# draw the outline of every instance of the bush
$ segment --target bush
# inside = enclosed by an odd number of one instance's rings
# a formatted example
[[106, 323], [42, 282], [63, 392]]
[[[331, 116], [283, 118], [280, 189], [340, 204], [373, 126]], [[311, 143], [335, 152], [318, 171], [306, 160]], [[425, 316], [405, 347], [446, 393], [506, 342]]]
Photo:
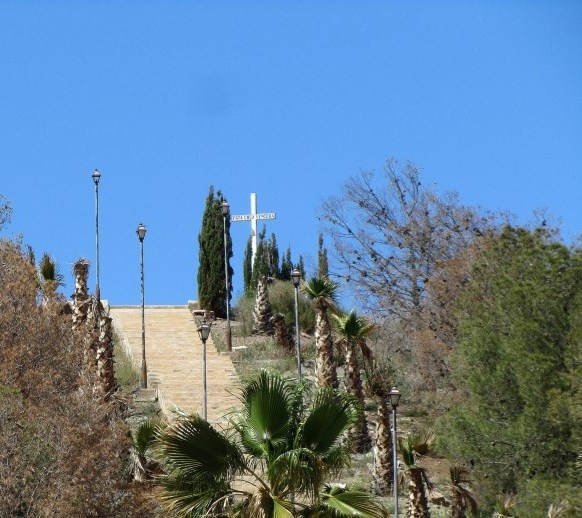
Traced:
[[[295, 328], [295, 312], [294, 289], [292, 282], [286, 281], [274, 280], [269, 286], [269, 298], [271, 303], [273, 315], [279, 313], [284, 315], [286, 323], [294, 332]], [[234, 311], [234, 316], [237, 321], [241, 323], [243, 335], [247, 336], [252, 333], [253, 321], [253, 310], [255, 302], [254, 296], [242, 296], [237, 301]], [[311, 303], [303, 294], [299, 293], [298, 301], [299, 305], [299, 322], [301, 332], [309, 334], [313, 333], [315, 321], [315, 314]]]

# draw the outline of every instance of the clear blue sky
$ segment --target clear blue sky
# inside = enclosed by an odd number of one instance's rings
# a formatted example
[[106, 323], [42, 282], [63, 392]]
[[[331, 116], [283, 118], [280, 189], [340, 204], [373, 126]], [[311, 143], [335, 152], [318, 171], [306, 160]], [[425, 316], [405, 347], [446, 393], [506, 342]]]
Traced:
[[[40, 257], [45, 250], [52, 254], [66, 275], [66, 296], [74, 291], [70, 267], [78, 257], [95, 258], [93, 169], [100, 169], [100, 263], [102, 296], [114, 304], [140, 303], [138, 223], [143, 222], [149, 229], [144, 243], [146, 304], [180, 304], [197, 297], [198, 234], [206, 195], [211, 184], [225, 193], [234, 214], [248, 213], [250, 192], [257, 192], [259, 212], [276, 212], [278, 218], [267, 225], [268, 233], [275, 232], [282, 252], [290, 245], [295, 259], [302, 253], [309, 269], [314, 265], [319, 227], [316, 216], [321, 200], [338, 192], [342, 182], [362, 169], [381, 170], [386, 156], [415, 162], [439, 191], [457, 191], [463, 203], [493, 210], [509, 210], [528, 222], [534, 209], [544, 208], [560, 220], [567, 241], [582, 233], [582, 2], [576, 1], [213, 1], [54, 1], [0, 0], [0, 191], [14, 206], [13, 222], [2, 235], [22, 235]], [[245, 223], [233, 223], [235, 296], [242, 288], [242, 254], [251, 227]]]

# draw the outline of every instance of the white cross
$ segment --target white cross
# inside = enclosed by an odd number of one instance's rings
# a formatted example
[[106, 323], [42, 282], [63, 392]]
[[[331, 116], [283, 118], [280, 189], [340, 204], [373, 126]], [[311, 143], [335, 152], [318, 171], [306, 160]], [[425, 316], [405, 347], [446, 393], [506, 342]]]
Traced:
[[246, 221], [251, 221], [251, 231], [252, 253], [251, 264], [253, 268], [257, 247], [257, 220], [263, 220], [276, 219], [276, 215], [274, 212], [266, 213], [257, 213], [257, 208], [256, 193], [250, 193], [250, 201], [251, 213], [242, 215], [231, 215], [231, 222]]

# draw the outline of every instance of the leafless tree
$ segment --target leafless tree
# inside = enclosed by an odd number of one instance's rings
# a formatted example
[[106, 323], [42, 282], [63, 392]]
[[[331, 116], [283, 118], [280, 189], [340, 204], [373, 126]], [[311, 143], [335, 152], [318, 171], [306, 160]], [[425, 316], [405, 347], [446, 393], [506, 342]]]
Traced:
[[371, 310], [374, 314], [399, 316], [409, 322], [418, 322], [419, 310], [426, 295], [426, 285], [437, 265], [452, 259], [464, 248], [494, 227], [494, 216], [480, 214], [477, 210], [461, 205], [455, 192], [440, 195], [433, 189], [422, 184], [420, 170], [412, 163], [408, 162], [402, 166], [392, 157], [386, 161], [382, 177], [372, 172], [364, 171], [348, 180], [343, 187], [341, 195], [324, 200], [320, 216], [325, 232], [333, 240], [336, 270], [330, 269], [330, 275], [344, 280], [364, 309]]

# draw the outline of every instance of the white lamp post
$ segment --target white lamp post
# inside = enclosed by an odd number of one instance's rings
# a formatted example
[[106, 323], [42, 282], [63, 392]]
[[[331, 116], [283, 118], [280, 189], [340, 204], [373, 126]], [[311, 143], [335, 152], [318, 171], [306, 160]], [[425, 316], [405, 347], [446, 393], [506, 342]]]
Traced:
[[100, 276], [99, 253], [99, 206], [98, 187], [101, 176], [101, 173], [96, 168], [92, 174], [92, 178], [95, 186], [95, 219], [96, 241], [96, 284], [95, 295], [98, 301], [100, 299]]
[[232, 351], [232, 342], [230, 322], [229, 301], [229, 275], [228, 266], [227, 243], [226, 222], [229, 215], [229, 203], [223, 200], [221, 207], [223, 218], [223, 229], [224, 251], [225, 273], [225, 284], [226, 290], [225, 294], [226, 302], [226, 343], [228, 351]]
[[141, 222], [137, 228], [136, 233], [140, 242], [140, 254], [141, 288], [141, 323], [142, 345], [141, 381], [141, 388], [147, 388], [147, 369], [145, 343], [145, 317], [144, 294], [144, 264], [143, 243], [146, 232], [146, 228]]
[[206, 372], [207, 374], [206, 359], [206, 342], [209, 336], [210, 332], [211, 324], [207, 323], [204, 319], [198, 329], [199, 336], [203, 344], [203, 417], [207, 421], [207, 379]]
[[398, 406], [401, 394], [396, 387], [393, 386], [389, 394], [390, 401], [392, 408], [392, 416], [393, 420], [392, 429], [393, 457], [393, 473], [394, 503], [394, 517], [398, 518], [398, 474], [397, 451], [397, 427], [396, 410]]

